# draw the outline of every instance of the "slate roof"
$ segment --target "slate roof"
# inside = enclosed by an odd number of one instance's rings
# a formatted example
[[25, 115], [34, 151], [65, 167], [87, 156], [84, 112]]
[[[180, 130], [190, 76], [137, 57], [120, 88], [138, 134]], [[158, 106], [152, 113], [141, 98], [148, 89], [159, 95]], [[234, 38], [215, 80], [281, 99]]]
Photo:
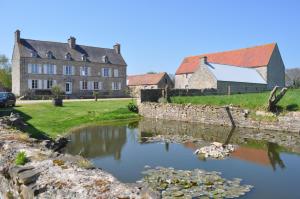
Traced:
[[116, 53], [114, 49], [94, 47], [81, 45], [76, 44], [75, 49], [70, 48], [68, 43], [53, 42], [47, 41], [43, 41], [27, 39], [20, 39], [20, 57], [31, 57], [31, 54], [34, 50], [37, 54], [37, 57], [42, 58], [47, 58], [46, 54], [50, 50], [53, 54], [53, 59], [66, 60], [65, 55], [69, 52], [73, 61], [82, 61], [82, 55], [87, 55], [87, 62], [101, 63], [105, 63], [103, 57], [107, 56], [110, 64], [122, 65], [126, 66], [126, 63], [121, 55]]
[[252, 68], [267, 66], [274, 50], [277, 45], [276, 43], [269, 44], [241, 49], [222, 52], [215, 53], [205, 54], [194, 56], [186, 57], [181, 64], [177, 70], [176, 74], [192, 73], [196, 71], [199, 65], [199, 61], [200, 57], [206, 56], [209, 63], [213, 63], [222, 64], [241, 67]]
[[258, 72], [253, 68], [245, 68], [227, 65], [223, 65], [219, 64], [209, 63], [208, 66], [209, 70], [211, 71], [218, 81], [222, 81], [239, 82], [253, 83], [262, 84], [266, 84], [266, 82]]
[[158, 84], [161, 80], [166, 74], [165, 72], [161, 72], [163, 73], [152, 74], [134, 75], [128, 76], [127, 79], [127, 85], [130, 86], [147, 85], [154, 85]]

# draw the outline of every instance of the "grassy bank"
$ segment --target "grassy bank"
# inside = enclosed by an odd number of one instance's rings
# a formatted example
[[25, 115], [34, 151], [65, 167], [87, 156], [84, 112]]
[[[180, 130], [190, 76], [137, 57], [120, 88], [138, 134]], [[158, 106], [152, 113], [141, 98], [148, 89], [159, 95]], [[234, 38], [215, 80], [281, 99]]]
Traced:
[[[203, 96], [199, 96], [183, 97], [185, 96], [172, 97], [171, 100], [172, 103], [183, 104], [187, 104], [189, 103], [194, 104], [209, 105], [222, 106], [231, 104], [245, 108], [255, 110], [261, 110], [265, 108], [267, 104], [268, 99], [270, 92], [264, 92], [262, 93], [237, 94], [228, 96], [228, 95]], [[278, 105], [282, 108], [283, 111], [300, 111], [300, 89], [290, 89], [283, 98]]]
[[97, 101], [99, 102], [92, 101], [70, 102], [65, 102], [63, 107], [55, 107], [50, 103], [28, 104], [19, 106], [14, 108], [4, 109], [0, 110], [4, 114], [9, 112], [13, 110], [15, 112], [19, 112], [25, 120], [28, 125], [27, 131], [35, 137], [43, 135], [49, 136], [54, 138], [58, 135], [62, 134], [74, 127], [89, 123], [93, 123], [106, 122], [114, 120], [122, 120], [138, 118], [139, 117], [137, 114], [130, 112], [127, 108], [127, 104], [132, 100], [115, 100], [113, 101]]

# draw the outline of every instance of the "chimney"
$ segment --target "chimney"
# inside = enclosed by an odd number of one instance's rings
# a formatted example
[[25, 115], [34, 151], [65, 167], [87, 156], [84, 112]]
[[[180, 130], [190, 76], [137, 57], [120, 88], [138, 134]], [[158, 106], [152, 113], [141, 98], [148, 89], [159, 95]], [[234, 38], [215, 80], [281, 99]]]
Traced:
[[16, 30], [15, 33], [15, 42], [18, 43], [20, 42], [20, 30]]
[[113, 47], [114, 49], [117, 54], [121, 54], [121, 47], [119, 43], [116, 43]]
[[200, 61], [201, 65], [203, 64], [207, 64], [207, 56], [202, 56], [204, 57], [200, 57]]
[[68, 40], [69, 47], [73, 49], [75, 49], [76, 43], [76, 38], [71, 36]]

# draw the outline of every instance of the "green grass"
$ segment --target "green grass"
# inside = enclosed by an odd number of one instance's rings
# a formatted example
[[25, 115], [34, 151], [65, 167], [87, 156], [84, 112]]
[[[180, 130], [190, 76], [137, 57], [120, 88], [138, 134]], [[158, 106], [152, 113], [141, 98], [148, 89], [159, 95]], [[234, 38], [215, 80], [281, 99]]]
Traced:
[[[64, 102], [64, 107], [55, 107], [50, 103], [29, 104], [18, 106], [13, 109], [14, 112], [19, 112], [29, 126], [25, 130], [30, 133], [33, 137], [48, 136], [54, 138], [58, 135], [63, 134], [67, 132], [72, 128], [85, 124], [92, 123], [96, 123], [115, 120], [125, 120], [139, 118], [138, 114], [131, 112], [126, 108], [128, 104], [132, 100], [113, 100], [109, 101], [92, 101], [70, 102]], [[9, 113], [12, 109], [1, 110]]]
[[25, 165], [25, 164], [27, 161], [26, 153], [24, 152], [18, 152], [16, 156], [15, 163], [17, 165]]
[[[191, 96], [186, 97], [186, 96], [171, 97], [171, 102], [179, 104], [189, 104], [187, 103], [205, 105], [222, 106], [231, 104], [237, 106], [244, 108], [255, 110], [262, 110], [266, 108], [268, 99], [270, 92], [265, 92], [261, 93], [237, 94], [228, 96], [228, 95], [201, 96]], [[300, 111], [300, 89], [289, 89], [283, 99], [282, 99], [278, 105], [282, 108], [283, 111]]]

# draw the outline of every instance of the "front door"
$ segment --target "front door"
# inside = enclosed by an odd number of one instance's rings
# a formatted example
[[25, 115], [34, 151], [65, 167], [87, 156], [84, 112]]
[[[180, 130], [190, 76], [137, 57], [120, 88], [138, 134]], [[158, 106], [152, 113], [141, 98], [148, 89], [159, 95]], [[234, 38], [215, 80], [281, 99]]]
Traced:
[[65, 93], [68, 94], [72, 94], [72, 82], [66, 82], [65, 87]]

